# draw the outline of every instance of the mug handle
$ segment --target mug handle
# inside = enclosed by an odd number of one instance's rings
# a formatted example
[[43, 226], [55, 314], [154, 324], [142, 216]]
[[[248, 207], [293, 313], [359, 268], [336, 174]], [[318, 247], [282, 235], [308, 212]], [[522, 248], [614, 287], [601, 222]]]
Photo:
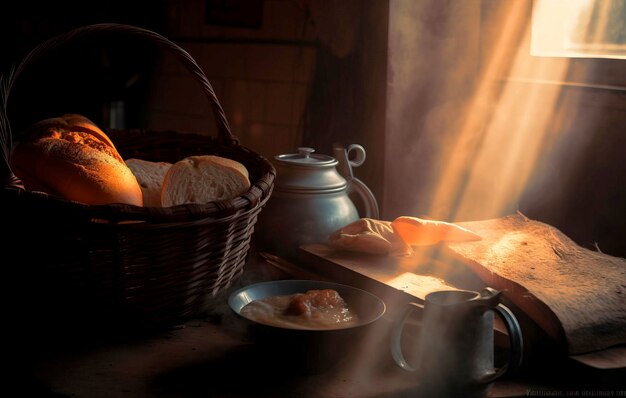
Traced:
[[509, 357], [507, 363], [500, 367], [496, 372], [487, 374], [479, 380], [479, 383], [489, 383], [504, 375], [507, 371], [516, 369], [522, 364], [523, 350], [523, 340], [520, 326], [512, 311], [507, 307], [502, 304], [499, 304], [493, 308], [494, 313], [496, 313], [501, 317], [505, 324], [509, 336], [510, 344]]
[[401, 342], [402, 332], [405, 324], [412, 312], [418, 309], [423, 310], [424, 306], [421, 304], [410, 302], [402, 317], [399, 320], [394, 326], [392, 330], [390, 342], [390, 347], [393, 359], [399, 367], [407, 371], [414, 372], [418, 370], [412, 366], [406, 361], [402, 352]]

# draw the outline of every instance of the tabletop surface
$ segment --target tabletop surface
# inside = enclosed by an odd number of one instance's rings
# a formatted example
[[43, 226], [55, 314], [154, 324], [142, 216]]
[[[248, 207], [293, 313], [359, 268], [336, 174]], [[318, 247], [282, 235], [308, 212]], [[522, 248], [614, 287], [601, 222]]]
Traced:
[[[75, 397], [366, 397], [420, 397], [419, 374], [406, 372], [395, 365], [388, 349], [388, 332], [398, 313], [391, 308], [379, 321], [374, 330], [361, 345], [349, 348], [336, 361], [307, 369], [307, 357], [294, 355], [290, 347], [265, 347], [253, 341], [246, 326], [227, 307], [226, 298], [233, 289], [255, 281], [293, 277], [261, 261], [252, 266], [234, 285], [220, 295], [204, 317], [164, 330], [138, 336], [56, 335], [46, 334], [46, 324], [38, 331], [30, 330], [28, 343], [9, 347], [9, 380], [26, 396]], [[543, 396], [560, 390], [561, 394], [606, 391], [626, 395], [626, 374], [622, 371], [599, 372], [571, 362], [565, 357], [551, 357], [528, 365], [515, 374], [508, 375], [492, 384], [481, 393], [489, 397]], [[563, 371], [560, 377], [555, 371], [557, 367]]]

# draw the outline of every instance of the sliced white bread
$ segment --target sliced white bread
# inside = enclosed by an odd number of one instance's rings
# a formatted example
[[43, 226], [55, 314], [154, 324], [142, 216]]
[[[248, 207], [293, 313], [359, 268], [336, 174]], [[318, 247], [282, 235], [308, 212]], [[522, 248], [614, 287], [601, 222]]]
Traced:
[[125, 163], [132, 172], [137, 180], [141, 189], [143, 196], [143, 200], [144, 206], [155, 207], [161, 207], [161, 192], [164, 179], [167, 172], [173, 164], [166, 162], [153, 162], [134, 158], [126, 159]]
[[248, 171], [241, 163], [227, 158], [210, 155], [187, 157], [171, 166], [165, 176], [161, 193], [161, 202], [164, 207], [190, 203], [205, 203], [213, 201], [231, 199], [242, 194], [248, 190], [250, 186]]

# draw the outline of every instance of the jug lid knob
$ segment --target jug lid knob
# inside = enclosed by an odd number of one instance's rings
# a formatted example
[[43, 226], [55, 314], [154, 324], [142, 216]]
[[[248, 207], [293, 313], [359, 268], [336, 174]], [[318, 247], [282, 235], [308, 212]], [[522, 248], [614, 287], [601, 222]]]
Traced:
[[304, 157], [305, 158], [309, 158], [312, 153], [315, 152], [315, 149], [308, 147], [298, 147], [298, 153]]

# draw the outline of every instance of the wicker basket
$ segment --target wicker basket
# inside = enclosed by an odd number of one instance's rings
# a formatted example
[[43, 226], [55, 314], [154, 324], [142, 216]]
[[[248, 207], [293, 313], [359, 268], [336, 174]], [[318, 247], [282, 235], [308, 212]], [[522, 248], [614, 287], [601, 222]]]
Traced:
[[[96, 319], [126, 325], [170, 325], [195, 316], [241, 274], [248, 255], [255, 223], [273, 188], [275, 171], [270, 161], [242, 145], [231, 132], [224, 113], [211, 85], [200, 68], [188, 53], [161, 35], [138, 27], [116, 24], [97, 24], [76, 29], [47, 41], [34, 48], [15, 69], [2, 78], [2, 107], [0, 111], [0, 135], [3, 152], [2, 226], [5, 237], [4, 259], [17, 258], [5, 268], [18, 315], [60, 320], [77, 319], [84, 321]], [[44, 193], [24, 190], [9, 168], [12, 137], [6, 107], [12, 84], [26, 67], [51, 50], [76, 39], [114, 35], [128, 35], [154, 43], [172, 53], [185, 65], [208, 98], [217, 126], [217, 137], [167, 131], [107, 131], [123, 158], [137, 157], [147, 160], [174, 162], [190, 155], [211, 154], [231, 158], [245, 165], [250, 174], [251, 186], [246, 193], [231, 200], [164, 208], [131, 206], [122, 204], [90, 205], [69, 201]]]

